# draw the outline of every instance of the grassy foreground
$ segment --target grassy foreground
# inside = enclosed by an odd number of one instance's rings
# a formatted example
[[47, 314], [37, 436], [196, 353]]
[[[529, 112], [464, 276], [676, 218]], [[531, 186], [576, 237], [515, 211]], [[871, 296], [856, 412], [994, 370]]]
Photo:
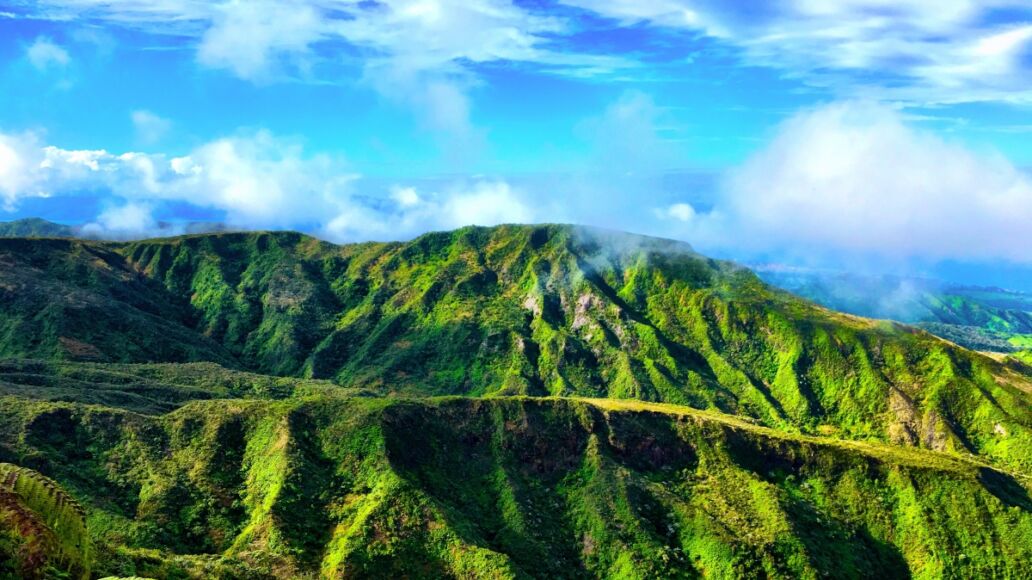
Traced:
[[[971, 458], [895, 446], [784, 434], [735, 417], [674, 406], [625, 401], [519, 397], [400, 400], [321, 394], [281, 400], [197, 400], [158, 417], [89, 405], [6, 399], [0, 405], [0, 459], [19, 466], [0, 466], [0, 473], [22, 473], [12, 486], [4, 479], [0, 522], [16, 522], [22, 533], [0, 545], [25, 574], [61, 568], [78, 577], [109, 575], [167, 577], [611, 577], [634, 578], [677, 577], [1025, 577], [1032, 572], [1032, 502], [1027, 481]], [[23, 544], [55, 545], [41, 561]], [[55, 522], [56, 536], [22, 522]], [[49, 484], [37, 471], [57, 480], [61, 488]]]

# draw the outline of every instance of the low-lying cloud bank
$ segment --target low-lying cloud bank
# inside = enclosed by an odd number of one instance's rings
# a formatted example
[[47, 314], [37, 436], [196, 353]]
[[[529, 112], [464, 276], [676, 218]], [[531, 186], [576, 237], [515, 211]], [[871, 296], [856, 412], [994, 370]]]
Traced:
[[[0, 202], [8, 211], [30, 196], [72, 196], [85, 192], [104, 192], [110, 203], [87, 228], [99, 235], [126, 236], [154, 231], [162, 204], [183, 203], [218, 212], [232, 228], [299, 228], [336, 241], [407, 238], [428, 230], [512, 222], [579, 222], [679, 238], [692, 242], [701, 250], [743, 257], [764, 253], [831, 256], [858, 255], [897, 259], [1006, 261], [1032, 264], [1032, 178], [995, 152], [974, 150], [911, 126], [897, 109], [872, 103], [842, 102], [803, 111], [784, 122], [764, 147], [743, 164], [726, 172], [711, 207], [695, 207], [693, 191], [670, 200], [669, 192], [660, 193], [655, 176], [671, 163], [634, 157], [632, 147], [616, 161], [602, 149], [594, 164], [574, 175], [529, 183], [485, 177], [371, 188], [343, 158], [307, 154], [300, 142], [261, 131], [212, 140], [181, 156], [64, 149], [43, 144], [36, 134], [0, 134]], [[621, 127], [641, 123], [635, 131], [620, 130], [620, 135], [637, 135], [635, 142], [651, 143], [656, 116], [647, 99], [633, 94], [590, 128], [597, 133], [615, 118]]]
[[95, 235], [122, 237], [146, 234], [160, 229], [154, 213], [162, 203], [181, 202], [222, 213], [227, 226], [240, 229], [279, 228], [303, 228], [337, 241], [406, 238], [430, 229], [446, 229], [468, 224], [490, 225], [510, 221], [532, 221], [539, 218], [525, 206], [521, 194], [504, 181], [480, 179], [454, 184], [439, 191], [421, 192], [412, 187], [396, 188], [394, 194], [385, 198], [358, 194], [355, 184], [359, 178], [342, 159], [321, 155], [307, 156], [300, 143], [262, 132], [220, 139], [201, 145], [188, 154], [176, 157], [132, 152], [117, 154], [101, 150], [70, 150], [43, 145], [33, 133], [0, 136], [0, 202], [10, 211], [23, 199], [33, 197], [68, 196], [93, 192], [110, 193], [109, 205], [85, 230]]
[[883, 105], [849, 102], [833, 104], [799, 113], [781, 125], [769, 143], [745, 163], [727, 174], [718, 204], [710, 213], [698, 214], [678, 205], [661, 210], [669, 217], [680, 217], [683, 225], [674, 232], [700, 243], [743, 251], [784, 251], [819, 254], [831, 252], [929, 260], [1001, 260], [1032, 263], [1032, 178], [997, 153], [976, 151], [907, 125], [899, 112]]

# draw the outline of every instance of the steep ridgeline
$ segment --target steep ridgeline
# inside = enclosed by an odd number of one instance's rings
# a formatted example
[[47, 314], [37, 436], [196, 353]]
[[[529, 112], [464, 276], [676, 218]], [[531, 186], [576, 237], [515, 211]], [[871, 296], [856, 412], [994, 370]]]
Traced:
[[0, 304], [5, 335], [0, 350], [9, 356], [80, 358], [126, 362], [211, 360], [257, 372], [308, 377], [384, 394], [545, 395], [628, 398], [675, 403], [752, 417], [771, 427], [977, 454], [1004, 466], [1032, 472], [1032, 385], [1025, 365], [999, 363], [911, 328], [838, 314], [765, 285], [746, 269], [700, 256], [684, 243], [563, 226], [502, 226], [424, 235], [409, 243], [334, 246], [292, 232], [190, 236], [119, 245], [49, 240], [0, 242], [0, 289], [7, 297]]
[[[848, 442], [786, 434], [713, 413], [628, 401], [521, 398], [389, 400], [328, 395], [278, 401], [194, 401], [166, 415], [150, 416], [92, 406], [8, 399], [0, 407], [0, 458], [49, 474], [85, 503], [93, 549], [71, 552], [80, 539], [78, 513], [50, 488], [34, 487], [28, 495], [40, 498], [24, 518], [64, 518], [75, 526], [61, 536], [74, 560], [51, 555], [56, 570], [158, 578], [631, 578], [984, 578], [1026, 578], [1032, 575], [1032, 505], [1027, 488], [1010, 476], [963, 457], [881, 444]], [[0, 502], [0, 529], [11, 516]], [[0, 535], [0, 562], [11, 547]], [[52, 577], [31, 568], [24, 577]]]

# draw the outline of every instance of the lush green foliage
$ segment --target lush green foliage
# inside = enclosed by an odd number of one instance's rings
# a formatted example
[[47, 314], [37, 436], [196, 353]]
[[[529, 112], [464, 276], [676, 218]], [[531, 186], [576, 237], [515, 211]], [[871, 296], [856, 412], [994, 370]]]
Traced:
[[59, 575], [69, 577], [89, 577], [92, 558], [90, 538], [86, 528], [85, 513], [82, 507], [53, 481], [33, 471], [0, 462], [0, 576], [26, 577]]
[[[698, 256], [686, 244], [566, 226], [503, 226], [425, 235], [408, 243], [334, 246], [292, 232], [203, 235], [119, 244], [65, 240], [0, 240], [0, 356], [0, 422], [0, 460], [51, 478], [85, 505], [92, 549], [69, 556], [67, 538], [46, 530], [56, 513], [50, 505], [14, 498], [26, 521], [43, 522], [39, 554], [74, 572], [162, 577], [366, 576], [451, 577], [609, 577], [1028, 576], [1032, 559], [1032, 365], [1019, 354], [991, 359], [910, 327], [838, 314], [768, 286], [744, 268]], [[23, 553], [24, 536], [0, 512], [0, 554]]]
[[770, 426], [986, 455], [1011, 466], [1032, 467], [1032, 410], [1027, 406], [1026, 378], [1000, 364], [911, 329], [836, 314], [766, 286], [745, 269], [707, 259], [674, 242], [558, 226], [505, 226], [429, 234], [406, 244], [367, 244], [338, 247], [291, 233], [202, 235], [117, 245], [55, 240], [0, 242], [0, 256], [12, 265], [0, 275], [11, 299], [0, 304], [2, 326], [9, 329], [0, 347], [7, 355], [137, 362], [211, 360], [264, 373], [313, 377], [384, 394], [431, 395], [515, 394], [631, 398], [678, 403], [751, 416]]
[[879, 444], [838, 442], [780, 433], [721, 415], [677, 407], [610, 401], [510, 398], [397, 401], [324, 395], [279, 401], [196, 401], [159, 418], [69, 404], [10, 401], [3, 409], [0, 449], [10, 459], [52, 475], [88, 502], [89, 528], [101, 546], [93, 564], [97, 574], [231, 576], [323, 574], [368, 577], [657, 577], [688, 576], [859, 577], [912, 575], [919, 577], [1023, 576], [1032, 573], [1032, 508], [1026, 487], [1012, 476], [964, 458]]

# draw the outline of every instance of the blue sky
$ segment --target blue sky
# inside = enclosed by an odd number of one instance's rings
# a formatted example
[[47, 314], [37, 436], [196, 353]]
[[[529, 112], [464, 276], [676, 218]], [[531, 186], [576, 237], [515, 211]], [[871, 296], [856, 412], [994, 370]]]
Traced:
[[406, 238], [428, 230], [516, 221], [568, 221], [681, 238], [708, 252], [742, 259], [895, 269], [985, 277], [988, 282], [1032, 281], [1032, 227], [1032, 6], [1025, 0], [785, 0], [760, 3], [749, 0], [375, 1], [340, 0], [221, 2], [194, 0], [0, 0], [0, 220], [33, 215], [80, 224], [112, 237], [174, 232], [184, 222], [210, 219], [242, 228], [297, 228], [337, 241]]

